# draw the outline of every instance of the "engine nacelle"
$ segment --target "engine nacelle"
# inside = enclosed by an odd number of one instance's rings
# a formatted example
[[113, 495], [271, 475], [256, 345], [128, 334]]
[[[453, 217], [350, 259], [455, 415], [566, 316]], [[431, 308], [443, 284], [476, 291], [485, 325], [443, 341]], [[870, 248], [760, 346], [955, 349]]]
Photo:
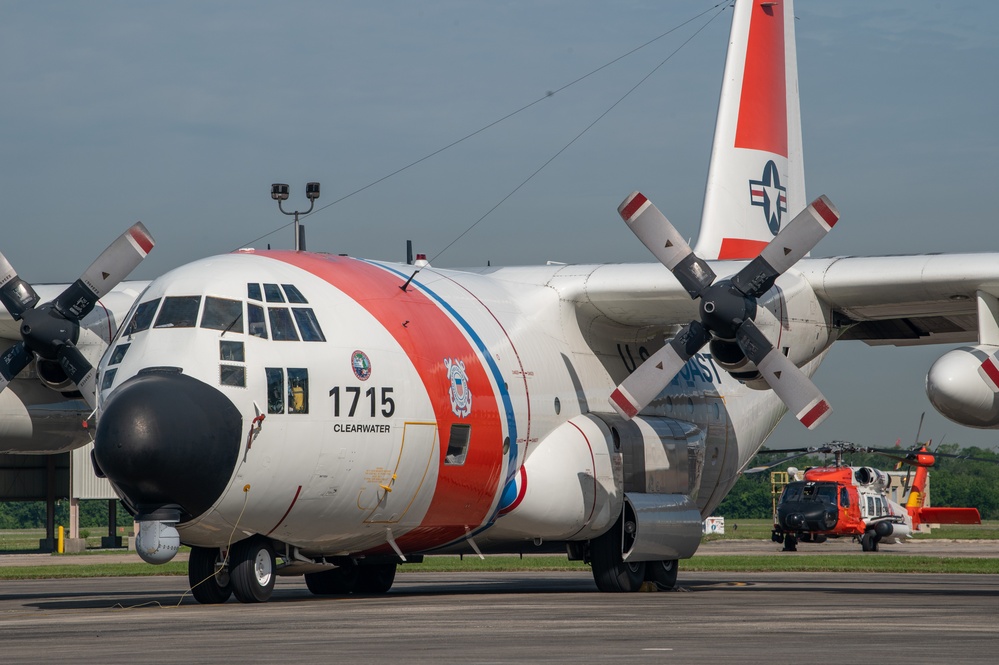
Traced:
[[987, 357], [999, 355], [999, 347], [986, 345], [959, 347], [943, 355], [931, 366], [926, 379], [927, 396], [938, 412], [956, 423], [971, 427], [987, 429], [999, 428], [999, 398], [978, 371]]
[[[704, 461], [704, 432], [668, 418], [639, 416], [626, 421], [615, 414], [586, 414], [575, 417], [558, 427], [531, 449], [520, 472], [504, 493], [498, 521], [476, 541], [487, 546], [493, 538], [521, 538], [525, 540], [589, 540], [606, 532], [622, 513], [625, 496], [662, 497], [662, 507], [652, 498], [655, 510], [650, 509], [638, 498], [649, 538], [669, 537], [670, 529], [680, 528], [685, 544], [689, 517], [687, 510], [699, 491]], [[698, 513], [696, 520], [698, 542], [701, 521]], [[678, 496], [683, 499], [682, 508], [677, 508]]]
[[887, 474], [879, 470], [869, 467], [858, 467], [853, 470], [855, 480], [858, 484], [870, 486], [876, 489], [886, 489], [890, 487], [890, 479]]

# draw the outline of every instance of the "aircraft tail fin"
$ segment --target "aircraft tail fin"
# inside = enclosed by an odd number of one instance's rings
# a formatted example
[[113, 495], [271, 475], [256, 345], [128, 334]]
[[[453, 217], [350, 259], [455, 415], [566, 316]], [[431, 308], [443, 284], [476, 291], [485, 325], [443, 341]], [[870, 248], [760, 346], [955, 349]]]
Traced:
[[792, 0], [741, 0], [736, 2], [712, 149], [699, 236], [694, 251], [704, 259], [752, 259], [806, 204]]

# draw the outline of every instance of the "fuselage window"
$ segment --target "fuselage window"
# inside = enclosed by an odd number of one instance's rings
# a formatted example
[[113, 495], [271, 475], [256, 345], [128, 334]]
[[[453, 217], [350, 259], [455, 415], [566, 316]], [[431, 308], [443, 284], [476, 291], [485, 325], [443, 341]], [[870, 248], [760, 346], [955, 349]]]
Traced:
[[241, 366], [220, 364], [220, 385], [224, 386], [245, 387], [246, 383], [245, 374], [245, 368]]
[[267, 330], [264, 315], [263, 307], [249, 303], [247, 304], [248, 323], [248, 331], [250, 335], [259, 337], [264, 339], [268, 338]]
[[869, 517], [878, 514], [876, 513], [874, 497], [868, 495], [866, 502]]
[[130, 347], [130, 343], [124, 343], [117, 346], [112, 354], [108, 364], [113, 365], [120, 363], [123, 359], [126, 353]]
[[307, 304], [308, 302], [304, 296], [294, 285], [286, 284], [281, 284], [287, 298], [287, 302], [295, 304]]
[[850, 502], [849, 493], [845, 487], [840, 487], [840, 503], [841, 507], [846, 508], [850, 508]]
[[205, 297], [205, 305], [200, 327], [242, 334], [243, 330], [243, 308], [242, 301], [212, 297]]
[[298, 325], [301, 335], [302, 341], [326, 341], [312, 308], [295, 308], [291, 310]]
[[247, 283], [247, 294], [248, 298], [259, 301], [263, 300], [261, 293], [260, 285], [256, 283]]
[[279, 368], [266, 368], [268, 414], [280, 414], [284, 413], [284, 376], [283, 369]]
[[298, 336], [293, 323], [291, 315], [287, 308], [268, 308], [268, 314], [272, 337], [275, 341], [298, 341]]
[[128, 325], [126, 329], [126, 334], [132, 334], [149, 329], [155, 313], [160, 303], [160, 299], [158, 298], [139, 305], [132, 320]]
[[467, 456], [470, 438], [470, 425], [456, 423], [451, 425], [447, 451], [445, 457], [445, 465], [463, 465]]
[[276, 303], [281, 303], [285, 302], [284, 296], [282, 294], [278, 285], [276, 284], [265, 284], [263, 286], [266, 299], [267, 302]]
[[288, 414], [307, 414], [309, 410], [309, 393], [308, 370], [305, 368], [288, 368]]
[[243, 342], [236, 341], [220, 340], [220, 360], [234, 362], [245, 362], [244, 346]]
[[153, 328], [174, 328], [195, 327], [201, 302], [201, 296], [178, 296], [174, 297], [166, 297]]

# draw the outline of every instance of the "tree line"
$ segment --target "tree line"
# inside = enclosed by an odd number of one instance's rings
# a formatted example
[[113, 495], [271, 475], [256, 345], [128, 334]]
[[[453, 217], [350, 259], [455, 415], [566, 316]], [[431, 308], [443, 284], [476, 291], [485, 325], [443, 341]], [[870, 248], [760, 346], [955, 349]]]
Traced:
[[[937, 457], [934, 466], [929, 469], [930, 500], [933, 506], [976, 507], [984, 520], [999, 520], [999, 453], [992, 450], [975, 447], [962, 448], [957, 444], [946, 444], [934, 448], [933, 452], [964, 456], [972, 459]], [[714, 512], [715, 515], [736, 519], [768, 519], [772, 517], [772, 501], [770, 472], [742, 475], [725, 499]], [[882, 470], [894, 470], [894, 461], [875, 453], [844, 453], [844, 463], [853, 466], [867, 466]], [[803, 469], [815, 466], [829, 466], [833, 464], [833, 456], [828, 454], [800, 457], [775, 467], [770, 471], [785, 471], [791, 466]], [[765, 449], [750, 462], [749, 467], [762, 466], [773, 463], [780, 458], [779, 451], [769, 451]]]
[[[46, 521], [46, 505], [44, 501], [23, 501], [19, 502], [0, 502], [0, 529], [7, 530], [44, 528]], [[108, 500], [80, 500], [80, 529], [106, 529], [108, 521]], [[69, 528], [69, 500], [57, 501], [55, 513], [55, 524]], [[117, 526], [132, 526], [132, 518], [123, 507], [121, 503], [117, 501]]]

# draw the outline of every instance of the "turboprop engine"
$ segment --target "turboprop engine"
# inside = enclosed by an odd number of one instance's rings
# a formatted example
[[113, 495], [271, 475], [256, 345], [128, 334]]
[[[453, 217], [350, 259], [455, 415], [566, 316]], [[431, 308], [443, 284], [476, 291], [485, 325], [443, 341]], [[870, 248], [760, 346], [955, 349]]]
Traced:
[[971, 427], [987, 429], [999, 428], [999, 366], [997, 362], [999, 347], [987, 345], [961, 347], [944, 354], [931, 366], [926, 379], [927, 396], [938, 412], [956, 423]]

